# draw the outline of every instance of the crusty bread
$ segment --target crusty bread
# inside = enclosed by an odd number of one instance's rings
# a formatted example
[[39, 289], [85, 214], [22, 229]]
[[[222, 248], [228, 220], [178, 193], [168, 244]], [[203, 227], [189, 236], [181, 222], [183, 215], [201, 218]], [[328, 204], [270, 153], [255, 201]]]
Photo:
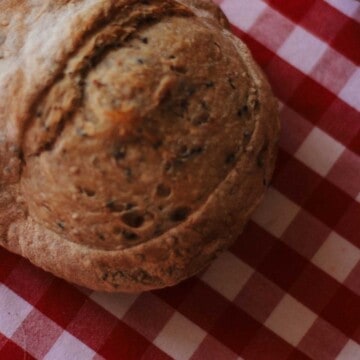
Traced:
[[154, 0], [144, 1], [122, 0], [2, 0], [0, 7], [0, 245], [27, 258], [35, 264], [67, 280], [96, 290], [115, 291], [142, 291], [172, 285], [198, 272], [233, 242], [262, 198], [273, 172], [279, 127], [276, 101], [266, 80], [244, 44], [229, 32], [227, 20], [210, 0]]

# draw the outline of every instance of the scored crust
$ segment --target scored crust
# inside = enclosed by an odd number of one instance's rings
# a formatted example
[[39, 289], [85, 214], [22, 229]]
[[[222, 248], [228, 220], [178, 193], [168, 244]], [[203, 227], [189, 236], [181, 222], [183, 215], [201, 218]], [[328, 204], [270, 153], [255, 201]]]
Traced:
[[35, 264], [67, 280], [96, 290], [113, 291], [141, 291], [173, 285], [201, 270], [234, 241], [261, 200], [271, 178], [275, 161], [279, 128], [277, 105], [267, 81], [244, 44], [229, 32], [226, 19], [217, 7], [207, 0], [159, 1], [138, 1], [124, 0], [101, 2], [88, 0], [70, 1], [4, 1], [0, 8], [0, 245], [27, 258]]

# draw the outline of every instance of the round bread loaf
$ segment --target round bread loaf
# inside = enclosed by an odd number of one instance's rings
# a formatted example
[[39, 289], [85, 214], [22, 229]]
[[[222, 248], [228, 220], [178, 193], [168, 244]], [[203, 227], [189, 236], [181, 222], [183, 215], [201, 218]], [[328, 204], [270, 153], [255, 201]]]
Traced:
[[234, 241], [262, 198], [273, 172], [279, 130], [277, 105], [267, 81], [243, 43], [229, 32], [228, 23], [219, 9], [209, 0], [91, 1], [28, 1], [5, 1], [0, 16], [12, 19], [4, 28], [0, 62], [0, 245], [26, 257], [35, 264], [67, 280], [96, 290], [115, 291], [141, 291], [173, 285], [201, 270]]

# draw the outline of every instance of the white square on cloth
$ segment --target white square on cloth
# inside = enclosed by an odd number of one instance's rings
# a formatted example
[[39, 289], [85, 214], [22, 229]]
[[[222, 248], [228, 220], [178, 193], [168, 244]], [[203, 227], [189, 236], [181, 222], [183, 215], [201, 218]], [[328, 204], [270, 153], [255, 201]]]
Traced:
[[95, 292], [89, 297], [94, 301], [113, 315], [119, 319], [122, 319], [125, 314], [131, 306], [135, 301], [139, 295], [135, 294], [129, 294], [113, 293], [115, 294], [99, 292]]
[[337, 357], [336, 360], [349, 360], [360, 359], [360, 345], [356, 343], [352, 340], [350, 339]]
[[[355, 73], [355, 74], [352, 75], [348, 81], [344, 86], [340, 92], [338, 96], [349, 104], [357, 110], [360, 111], [360, 69], [358, 68]], [[360, 44], [360, 40], [359, 38], [359, 42]]]
[[176, 311], [175, 313], [159, 334], [154, 341], [153, 343], [176, 360], [188, 360], [190, 358], [206, 336], [206, 332]]
[[297, 346], [316, 320], [317, 315], [288, 294], [286, 294], [268, 318], [265, 323], [266, 326], [281, 337], [294, 346]]
[[51, 349], [44, 358], [44, 360], [57, 360], [74, 359], [78, 359], [80, 354], [82, 360], [88, 360], [93, 359], [96, 354], [93, 350], [88, 347], [83, 343], [73, 336], [66, 331], [65, 330], [58, 339]]
[[221, 8], [228, 18], [230, 22], [236, 24], [244, 31], [249, 30], [259, 17], [263, 11], [267, 8], [266, 4], [260, 1], [250, 0], [239, 0], [235, 1], [231, 0], [224, 0], [221, 4]]
[[293, 202], [275, 189], [270, 188], [265, 196], [264, 200], [259, 207], [255, 212], [252, 217], [253, 221], [262, 227], [270, 233], [276, 237], [280, 238], [299, 212], [301, 208]]
[[279, 49], [278, 55], [295, 67], [307, 74], [309, 74], [313, 68], [318, 62], [325, 52], [328, 45], [323, 42], [314, 36], [309, 32], [300, 27], [296, 26], [292, 32]]
[[4, 285], [0, 285], [0, 332], [9, 338], [11, 338], [18, 328], [30, 313], [34, 307], [24, 300], [11, 290]]
[[328, 238], [323, 244], [312, 259], [312, 262], [340, 282], [345, 281], [348, 276], [360, 260], [360, 250], [348, 241], [333, 231]]
[[315, 127], [304, 141], [294, 156], [322, 176], [326, 176], [344, 151], [345, 147], [323, 131]]
[[214, 261], [203, 275], [202, 280], [216, 290], [225, 297], [231, 301], [233, 301], [254, 272], [254, 270], [234, 255], [229, 252], [225, 252]]

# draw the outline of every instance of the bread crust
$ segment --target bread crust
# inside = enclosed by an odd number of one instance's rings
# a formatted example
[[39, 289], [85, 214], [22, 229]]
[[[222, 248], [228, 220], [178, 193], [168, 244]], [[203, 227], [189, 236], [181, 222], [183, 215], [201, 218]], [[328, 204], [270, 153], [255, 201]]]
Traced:
[[[263, 197], [274, 170], [279, 130], [277, 103], [266, 79], [244, 44], [229, 32], [226, 19], [216, 6], [206, 0], [160, 1], [141, 2], [126, 0], [101, 2], [89, 0], [26, 1], [5, 0], [0, 6], [0, 244], [9, 250], [25, 257], [38, 266], [69, 281], [95, 290], [137, 292], [173, 285], [199, 272], [234, 241]], [[55, 184], [61, 184], [62, 172], [70, 168], [65, 158], [50, 162], [50, 156], [59, 156], [59, 149], [70, 144], [75, 125], [65, 123], [64, 130], [58, 126], [63, 116], [41, 114], [61, 98], [61, 115], [79, 107], [78, 88], [71, 85], [63, 72], [84, 71], [84, 60], [88, 53], [95, 59], [91, 40], [100, 34], [110, 50], [97, 65], [90, 65], [92, 73], [85, 80], [96, 84], [98, 74], [105, 77], [110, 68], [102, 65], [105, 61], [125, 64], [126, 58], [112, 46], [119, 38], [144, 52], [142, 45], [134, 45], [134, 34], [147, 44], [143, 34], [154, 36], [158, 42], [167, 41], [161, 53], [151, 51], [151, 58], [161, 56], [179, 34], [188, 34], [188, 44], [174, 54], [181, 60], [181, 55], [186, 56], [187, 76], [176, 62], [174, 78], [151, 64], [152, 73], [144, 84], [138, 85], [129, 64], [121, 78], [136, 92], [121, 99], [131, 111], [130, 124], [116, 129], [126, 141], [132, 137], [132, 131], [147, 118], [160, 118], [166, 102], [175, 107], [173, 98], [185, 91], [179, 84], [187, 84], [197, 72], [204, 77], [209, 75], [201, 70], [201, 56], [212, 57], [211, 46], [200, 38], [209, 33], [217, 44], [221, 57], [214, 66], [216, 78], [227, 64], [234, 71], [236, 84], [230, 76], [228, 85], [220, 85], [221, 94], [209, 88], [190, 94], [187, 106], [191, 108], [189, 119], [197, 112], [195, 105], [204, 97], [219, 98], [224, 105], [215, 104], [209, 115], [225, 112], [226, 98], [231, 97], [229, 108], [245, 102], [246, 122], [237, 126], [234, 113], [223, 117], [230, 130], [203, 131], [215, 140], [206, 140], [207, 152], [199, 160], [189, 159], [176, 170], [193, 184], [193, 198], [184, 180], [169, 176], [165, 178], [174, 187], [170, 200], [161, 200], [165, 206], [179, 205], [182, 196], [193, 210], [174, 223], [167, 222], [166, 213], [153, 209], [153, 223], [142, 230], [131, 224], [124, 224], [138, 235], [137, 240], [123, 238], [115, 241], [110, 235], [98, 240], [88, 228], [93, 215], [86, 212], [94, 200], [85, 199], [86, 189], [74, 200], [70, 199], [70, 190], [59, 193]], [[217, 154], [226, 149], [226, 145], [219, 142], [237, 143], [230, 134], [242, 134], [238, 152], [206, 182], [205, 178], [212, 161], [217, 164]], [[105, 96], [90, 88], [81, 100], [102, 118], [104, 113], [100, 105], [93, 110], [93, 103]], [[156, 184], [150, 175], [156, 174], [157, 163], [151, 156], [148, 143], [140, 146], [136, 141], [136, 151], [149, 154], [151, 169], [144, 184]], [[155, 124], [157, 133], [166, 134], [165, 149], [153, 153], [164, 155], [174, 142], [167, 125]], [[113, 135], [106, 137], [108, 120], [97, 124], [95, 141], [109, 142]], [[118, 219], [117, 208], [114, 215], [105, 210], [100, 212], [97, 223], [110, 223], [112, 230]], [[66, 216], [77, 203], [80, 207], [80, 220]], [[101, 190], [104, 175], [94, 185], [104, 200], [107, 189]], [[146, 212], [154, 199], [147, 200], [138, 198]], [[47, 213], [39, 204], [46, 201], [52, 209]], [[189, 129], [200, 138], [201, 131], [191, 125]], [[200, 54], [189, 55], [196, 44]], [[40, 125], [52, 118], [46, 131]], [[161, 223], [164, 228], [157, 234], [154, 227]], [[197, 180], [193, 173], [198, 167], [201, 180]], [[104, 225], [100, 229], [105, 235], [110, 228]], [[234, 91], [234, 97], [228, 96], [226, 91]], [[187, 25], [195, 35], [186, 32]], [[134, 22], [121, 22], [126, 17]], [[129, 188], [136, 188], [136, 184], [129, 183]], [[126, 196], [138, 196], [135, 191]], [[96, 142], [96, 149], [100, 149], [100, 142]], [[114, 126], [108, 132], [114, 135]], [[102, 169], [109, 170], [107, 162]], [[90, 134], [81, 144], [87, 143]], [[56, 171], [60, 177], [54, 180]], [[115, 203], [109, 203], [110, 211]], [[66, 219], [63, 224], [57, 218]], [[96, 235], [101, 227], [97, 224]], [[183, 126], [179, 123], [176, 132]]]

